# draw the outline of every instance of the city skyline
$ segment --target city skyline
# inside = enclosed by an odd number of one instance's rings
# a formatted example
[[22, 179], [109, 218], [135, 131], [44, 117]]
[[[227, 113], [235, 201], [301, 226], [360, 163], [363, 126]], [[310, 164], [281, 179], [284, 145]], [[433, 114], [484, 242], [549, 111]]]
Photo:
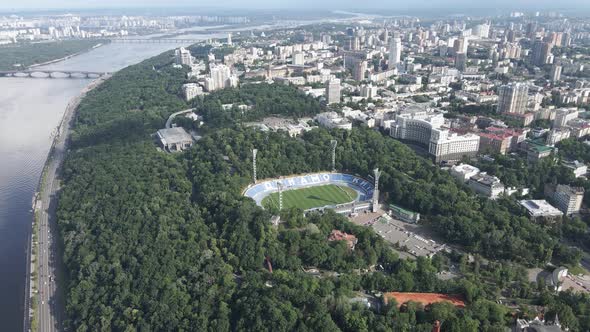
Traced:
[[102, 1], [96, 0], [88, 0], [83, 3], [73, 0], [61, 0], [57, 1], [45, 0], [24, 0], [17, 3], [8, 3], [0, 4], [0, 10], [41, 10], [64, 9], [101, 9], [150, 8], [169, 9], [176, 8], [237, 9], [272, 9], [329, 10], [349, 10], [368, 11], [378, 9], [396, 10], [402, 12], [413, 10], [425, 10], [442, 9], [459, 11], [464, 10], [492, 9], [497, 10], [546, 10], [572, 8], [579, 10], [590, 10], [590, 3], [583, 0], [567, 0], [558, 2], [547, 0], [530, 1], [526, 0], [517, 0], [513, 1], [505, 0], [495, 1], [493, 7], [485, 2], [480, 2], [465, 0], [447, 0], [443, 1], [421, 0], [411, 2], [378, 0], [364, 3], [362, 7], [355, 1], [349, 0], [337, 1], [333, 0], [318, 2], [307, 0], [295, 2], [290, 1], [254, 0], [247, 3], [237, 0], [224, 0], [216, 1], [214, 5], [207, 1], [175, 0], [174, 2], [159, 0], [128, 0], [124, 1], [106, 0]]

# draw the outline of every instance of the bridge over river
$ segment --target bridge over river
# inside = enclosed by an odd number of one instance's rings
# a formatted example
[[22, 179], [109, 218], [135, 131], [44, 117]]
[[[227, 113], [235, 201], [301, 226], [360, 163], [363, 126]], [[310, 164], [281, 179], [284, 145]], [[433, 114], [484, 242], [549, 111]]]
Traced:
[[52, 78], [85, 79], [89, 79], [101, 77], [112, 74], [108, 72], [78, 71], [80, 70], [45, 70], [29, 69], [26, 70], [0, 71], [0, 77], [8, 77], [31, 78]]

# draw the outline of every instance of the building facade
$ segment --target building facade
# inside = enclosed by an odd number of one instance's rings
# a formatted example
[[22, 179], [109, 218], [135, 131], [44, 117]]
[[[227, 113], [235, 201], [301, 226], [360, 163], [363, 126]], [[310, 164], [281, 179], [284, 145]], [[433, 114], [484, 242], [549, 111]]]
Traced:
[[571, 215], [579, 212], [581, 207], [584, 195], [584, 189], [580, 187], [573, 187], [566, 185], [561, 185], [561, 184], [556, 187], [553, 197], [557, 208], [566, 215]]
[[498, 91], [499, 96], [498, 100], [497, 113], [508, 113], [523, 114], [526, 112], [526, 108], [528, 100], [528, 86], [524, 84], [520, 83], [510, 83], [510, 84], [501, 86]]

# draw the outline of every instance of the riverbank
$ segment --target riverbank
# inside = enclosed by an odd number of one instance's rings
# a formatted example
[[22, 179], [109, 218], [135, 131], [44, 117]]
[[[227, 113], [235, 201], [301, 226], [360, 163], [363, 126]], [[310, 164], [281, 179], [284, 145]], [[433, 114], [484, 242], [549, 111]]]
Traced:
[[69, 40], [55, 41], [43, 43], [22, 43], [0, 47], [0, 70], [6, 71], [17, 70], [23, 70], [42, 66], [53, 63], [64, 61], [96, 49], [99, 44], [102, 45], [109, 42], [106, 40], [92, 40], [82, 39], [80, 40]]
[[87, 53], [96, 49], [104, 45], [103, 43], [98, 43], [90, 48], [61, 58], [47, 61], [46, 62], [34, 64], [29, 66], [28, 69], [30, 69], [42, 66], [53, 64], [64, 61], [83, 54]]
[[42, 172], [33, 204], [34, 214], [29, 240], [29, 247], [27, 251], [27, 272], [25, 292], [24, 331], [35, 330], [51, 331], [59, 330], [63, 308], [57, 280], [61, 283], [63, 279], [60, 272], [60, 259], [59, 242], [55, 241], [57, 233], [57, 226], [55, 222], [56, 195], [59, 189], [58, 172], [63, 162], [67, 148], [67, 140], [73, 117], [82, 99], [92, 90], [100, 85], [110, 77], [106, 76], [94, 81], [81, 91], [68, 105], [58, 126]]

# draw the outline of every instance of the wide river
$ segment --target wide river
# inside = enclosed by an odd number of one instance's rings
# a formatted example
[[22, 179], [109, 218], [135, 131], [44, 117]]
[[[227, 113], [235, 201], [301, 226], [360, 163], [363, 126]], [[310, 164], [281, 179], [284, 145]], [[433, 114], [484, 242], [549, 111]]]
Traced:
[[[0, 78], [0, 331], [22, 331], [26, 273], [26, 250], [32, 222], [32, 200], [47, 156], [52, 142], [52, 136], [62, 117], [68, 102], [80, 92], [91, 81], [84, 79]], [[178, 46], [174, 44], [129, 44], [113, 43], [96, 49], [65, 61], [42, 67], [44, 69], [62, 69], [113, 72]], [[195, 35], [189, 37], [197, 39], [216, 38], [226, 35]]]

